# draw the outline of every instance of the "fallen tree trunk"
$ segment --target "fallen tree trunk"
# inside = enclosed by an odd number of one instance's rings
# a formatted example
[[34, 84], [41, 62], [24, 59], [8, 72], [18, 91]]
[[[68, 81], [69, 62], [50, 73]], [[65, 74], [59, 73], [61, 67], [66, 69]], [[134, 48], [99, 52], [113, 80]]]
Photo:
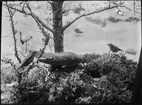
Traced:
[[[83, 55], [80, 55], [72, 52], [68, 52], [52, 53], [43, 53], [41, 56], [41, 51], [31, 50], [26, 58], [23, 61], [25, 65], [25, 62], [27, 67], [33, 60], [33, 58], [37, 58], [36, 63], [37, 61], [51, 65], [51, 69], [53, 69], [50, 71], [53, 71], [57, 69], [60, 70], [58, 69], [63, 69], [61, 70], [66, 69], [64, 70], [69, 69], [71, 69], [76, 67], [80, 67], [84, 66], [81, 64], [84, 62]], [[29, 69], [25, 70], [22, 72], [28, 71], [28, 70]], [[24, 65], [20, 66], [20, 67], [24, 67], [22, 66]], [[33, 52], [36, 54], [31, 53]], [[31, 58], [32, 56], [32, 60]]]
[[[56, 67], [61, 66], [67, 66], [74, 65], [78, 63], [83, 62], [82, 55], [79, 55], [75, 53], [71, 52], [63, 52], [59, 53], [43, 53], [41, 57], [39, 58], [39, 62], [43, 62], [44, 63], [49, 64]], [[38, 57], [38, 53], [37, 55], [34, 57]]]

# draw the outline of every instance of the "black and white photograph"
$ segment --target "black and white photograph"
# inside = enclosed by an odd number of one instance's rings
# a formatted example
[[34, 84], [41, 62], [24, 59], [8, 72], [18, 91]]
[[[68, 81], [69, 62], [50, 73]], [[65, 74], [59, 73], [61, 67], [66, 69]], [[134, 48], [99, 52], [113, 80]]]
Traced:
[[141, 0], [117, 0], [71, 1], [58, 0], [52, 1], [46, 0], [44, 1], [2, 1], [1, 4], [2, 11], [1, 16], [1, 103], [4, 104], [96, 104], [128, 104], [135, 103], [137, 104], [142, 103], [142, 72], [141, 68], [142, 63], [140, 59], [142, 59], [141, 52], [142, 45], [141, 40]]

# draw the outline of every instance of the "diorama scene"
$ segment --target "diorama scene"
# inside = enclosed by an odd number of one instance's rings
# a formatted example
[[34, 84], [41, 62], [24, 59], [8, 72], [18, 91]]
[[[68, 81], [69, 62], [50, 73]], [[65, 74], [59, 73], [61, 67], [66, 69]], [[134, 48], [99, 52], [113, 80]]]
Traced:
[[2, 18], [1, 49], [1, 103], [4, 104], [78, 104], [98, 104], [107, 103], [111, 104], [122, 103], [131, 103], [133, 92], [135, 78], [140, 56], [141, 44], [141, 1], [137, 0], [129, 1], [123, 0], [111, 1], [106, 0], [102, 1], [8, 1], [2, 2]]

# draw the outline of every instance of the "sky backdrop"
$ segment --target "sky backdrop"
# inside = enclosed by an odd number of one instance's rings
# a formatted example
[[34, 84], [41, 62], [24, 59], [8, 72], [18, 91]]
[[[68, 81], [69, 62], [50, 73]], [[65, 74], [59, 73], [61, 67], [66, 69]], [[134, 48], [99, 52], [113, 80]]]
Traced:
[[[135, 56], [129, 55], [128, 56], [134, 60], [138, 60], [139, 56], [140, 48], [141, 42], [140, 44], [141, 26], [141, 22], [136, 23], [130, 22], [123, 22], [113, 23], [109, 21], [106, 21], [107, 24], [106, 27], [101, 27], [100, 25], [92, 23], [86, 20], [86, 18], [81, 18], [64, 31], [65, 36], [64, 34], [64, 43], [65, 51], [69, 51], [81, 54], [90, 53], [106, 53], [110, 50], [109, 49], [107, 45], [108, 43], [112, 43], [117, 46], [118, 46], [122, 49], [125, 50], [129, 48], [134, 49], [138, 52]], [[21, 14], [17, 12], [16, 13], [14, 17], [14, 20], [18, 22], [15, 26], [15, 28], [19, 31], [21, 31], [24, 36], [29, 35], [29, 34], [33, 36], [33, 38], [29, 43], [28, 49], [34, 49], [38, 50], [43, 46], [42, 41], [43, 36], [37, 26], [37, 25], [34, 20], [30, 17], [25, 17]], [[3, 7], [2, 10], [2, 25], [1, 46], [1, 57], [5, 56], [5, 55], [10, 57], [14, 59], [16, 62], [13, 52], [13, 36], [12, 38], [10, 23], [8, 15], [7, 9]], [[124, 19], [130, 16], [133, 16], [133, 13], [128, 11], [129, 10], [125, 10], [126, 12], [124, 16], [120, 16], [117, 14], [115, 9], [111, 10], [109, 10], [101, 13], [92, 15], [91, 17], [94, 18], [98, 18], [104, 20], [108, 18], [109, 16], [113, 16], [119, 18]], [[49, 18], [44, 13], [42, 10], [38, 10], [36, 9], [37, 3], [36, 2], [32, 2], [33, 7], [36, 14], [42, 18]], [[78, 16], [79, 15], [72, 12], [67, 16], [63, 16], [63, 24], [74, 19], [74, 18]], [[94, 7], [89, 6], [92, 5], [91, 2], [83, 1], [81, 2], [77, 2], [83, 4], [87, 12], [93, 11]], [[17, 35], [16, 33], [17, 43], [19, 51], [24, 52], [24, 47], [26, 46], [21, 45], [20, 41], [19, 40], [19, 32]], [[79, 35], [74, 31], [75, 28], [79, 28], [84, 33]], [[66, 1], [66, 7], [71, 8], [75, 5], [71, 5], [72, 2]], [[51, 50], [48, 45], [45, 52], [53, 52], [53, 48]], [[53, 47], [53, 42], [54, 41], [50, 40], [50, 45]], [[104, 4], [98, 4], [92, 3], [99, 6], [104, 6]], [[127, 3], [127, 7], [131, 7], [131, 3]], [[44, 2], [39, 3], [43, 5], [44, 5]], [[4, 37], [8, 35], [9, 34], [11, 34], [7, 37]]]

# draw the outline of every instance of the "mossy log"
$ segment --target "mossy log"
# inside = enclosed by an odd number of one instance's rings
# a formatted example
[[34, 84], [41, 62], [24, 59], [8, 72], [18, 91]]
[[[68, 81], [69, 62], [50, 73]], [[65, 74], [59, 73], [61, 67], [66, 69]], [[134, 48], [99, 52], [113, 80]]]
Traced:
[[[40, 57], [38, 61], [41, 62], [48, 64], [49, 64], [56, 67], [61, 66], [69, 66], [74, 65], [78, 63], [83, 62], [83, 61], [82, 57], [84, 56], [71, 52], [62, 52], [58, 53], [43, 53], [41, 57]], [[41, 53], [38, 52], [35, 57], [39, 57], [37, 56]]]

